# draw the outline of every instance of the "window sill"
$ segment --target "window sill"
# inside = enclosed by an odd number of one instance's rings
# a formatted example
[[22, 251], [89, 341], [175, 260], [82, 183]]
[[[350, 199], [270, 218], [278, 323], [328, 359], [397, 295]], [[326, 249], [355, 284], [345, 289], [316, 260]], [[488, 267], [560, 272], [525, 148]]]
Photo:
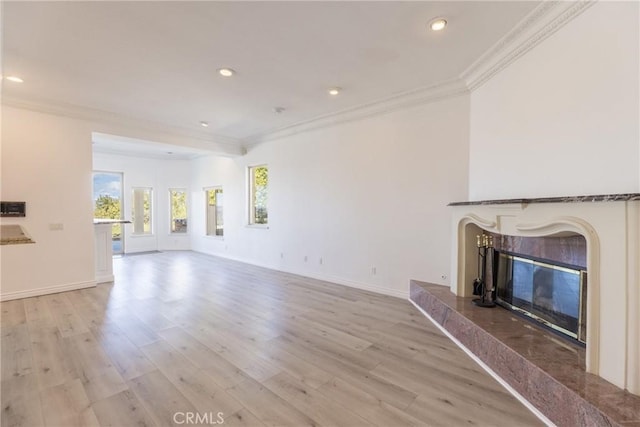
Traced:
[[154, 237], [154, 234], [143, 234], [137, 233], [139, 234], [132, 234], [128, 237], [136, 238], [149, 237]]
[[209, 238], [210, 239], [223, 241], [224, 240], [224, 236], [214, 235], [204, 235], [205, 238]]
[[262, 229], [269, 229], [269, 225], [267, 224], [247, 224], [246, 226], [247, 228]]

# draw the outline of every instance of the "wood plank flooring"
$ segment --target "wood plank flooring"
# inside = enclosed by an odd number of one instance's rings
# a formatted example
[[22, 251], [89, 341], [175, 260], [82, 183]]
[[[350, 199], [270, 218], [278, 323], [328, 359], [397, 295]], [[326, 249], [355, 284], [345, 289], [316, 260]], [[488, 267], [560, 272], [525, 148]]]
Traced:
[[541, 425], [540, 421], [432, 325], [407, 301], [191, 252], [170, 252], [115, 258], [116, 282], [88, 289], [1, 303], [1, 340], [2, 426], [149, 426], [221, 424], [232, 426], [488, 426]]

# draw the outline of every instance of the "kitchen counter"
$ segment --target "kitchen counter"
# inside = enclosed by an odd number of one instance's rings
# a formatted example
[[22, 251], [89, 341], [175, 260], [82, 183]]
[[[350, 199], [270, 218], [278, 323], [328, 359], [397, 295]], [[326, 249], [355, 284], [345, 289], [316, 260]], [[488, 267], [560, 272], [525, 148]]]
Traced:
[[95, 257], [96, 283], [114, 282], [113, 269], [112, 224], [128, 224], [132, 222], [128, 220], [112, 219], [94, 219], [95, 249]]
[[7, 225], [0, 225], [0, 245], [32, 244], [35, 243], [21, 225], [15, 224], [11, 224]]
[[128, 224], [132, 222], [128, 220], [116, 219], [110, 219], [94, 218], [93, 223], [94, 221], [94, 225], [103, 224]]

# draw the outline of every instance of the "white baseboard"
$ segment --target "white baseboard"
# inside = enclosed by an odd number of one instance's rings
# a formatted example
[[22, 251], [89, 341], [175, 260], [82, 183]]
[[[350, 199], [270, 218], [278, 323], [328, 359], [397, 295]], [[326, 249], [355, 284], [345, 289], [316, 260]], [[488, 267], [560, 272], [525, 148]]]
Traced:
[[413, 301], [409, 299], [410, 302], [446, 336], [450, 339], [489, 374], [528, 409], [546, 425], [550, 427], [555, 427], [555, 424], [527, 400], [504, 380], [500, 377], [487, 365], [466, 347], [425, 311]]
[[334, 276], [317, 274], [313, 273], [282, 270], [286, 272], [325, 281], [375, 293], [404, 299], [408, 299], [409, 295], [409, 290], [403, 291], [394, 289], [390, 289], [374, 285], [367, 283], [359, 282]]
[[107, 275], [97, 276], [96, 279], [96, 283], [101, 284], [99, 283], [104, 283], [111, 282], [115, 281], [115, 278], [113, 274], [109, 274], [111, 275]]
[[290, 269], [285, 269], [281, 267], [269, 265], [227, 255], [194, 250], [196, 252], [240, 262], [268, 269], [297, 275], [333, 283], [349, 287], [384, 295], [391, 296], [404, 299], [408, 299], [409, 295], [409, 282], [407, 279], [407, 290], [403, 291], [402, 290], [390, 289], [383, 287], [333, 276], [320, 274], [313, 272]]
[[5, 301], [26, 298], [33, 297], [62, 292], [87, 288], [96, 286], [96, 280], [80, 282], [66, 284], [47, 287], [28, 290], [4, 293], [0, 293], [0, 301]]

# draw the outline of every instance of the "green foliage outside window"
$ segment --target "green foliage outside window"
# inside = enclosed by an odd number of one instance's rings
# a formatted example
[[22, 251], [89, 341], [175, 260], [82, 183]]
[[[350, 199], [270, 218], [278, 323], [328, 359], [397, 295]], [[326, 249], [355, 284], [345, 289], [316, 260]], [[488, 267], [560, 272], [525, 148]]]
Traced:
[[254, 224], [268, 224], [268, 218], [267, 204], [268, 200], [268, 166], [259, 166], [254, 168], [253, 169], [253, 196], [254, 218]]
[[171, 206], [171, 231], [177, 233], [187, 233], [187, 214], [186, 191], [182, 190], [170, 190]]
[[[133, 188], [132, 209], [132, 216], [133, 230], [134, 234], [151, 234], [151, 206], [152, 188]], [[140, 217], [142, 217], [142, 221], [140, 221]], [[136, 212], [139, 210], [143, 212]]]
[[[94, 209], [94, 218], [107, 219], [121, 219], [121, 204], [119, 198], [108, 196], [110, 195], [100, 195], [95, 202]], [[113, 224], [113, 237], [121, 237], [121, 224]]]

